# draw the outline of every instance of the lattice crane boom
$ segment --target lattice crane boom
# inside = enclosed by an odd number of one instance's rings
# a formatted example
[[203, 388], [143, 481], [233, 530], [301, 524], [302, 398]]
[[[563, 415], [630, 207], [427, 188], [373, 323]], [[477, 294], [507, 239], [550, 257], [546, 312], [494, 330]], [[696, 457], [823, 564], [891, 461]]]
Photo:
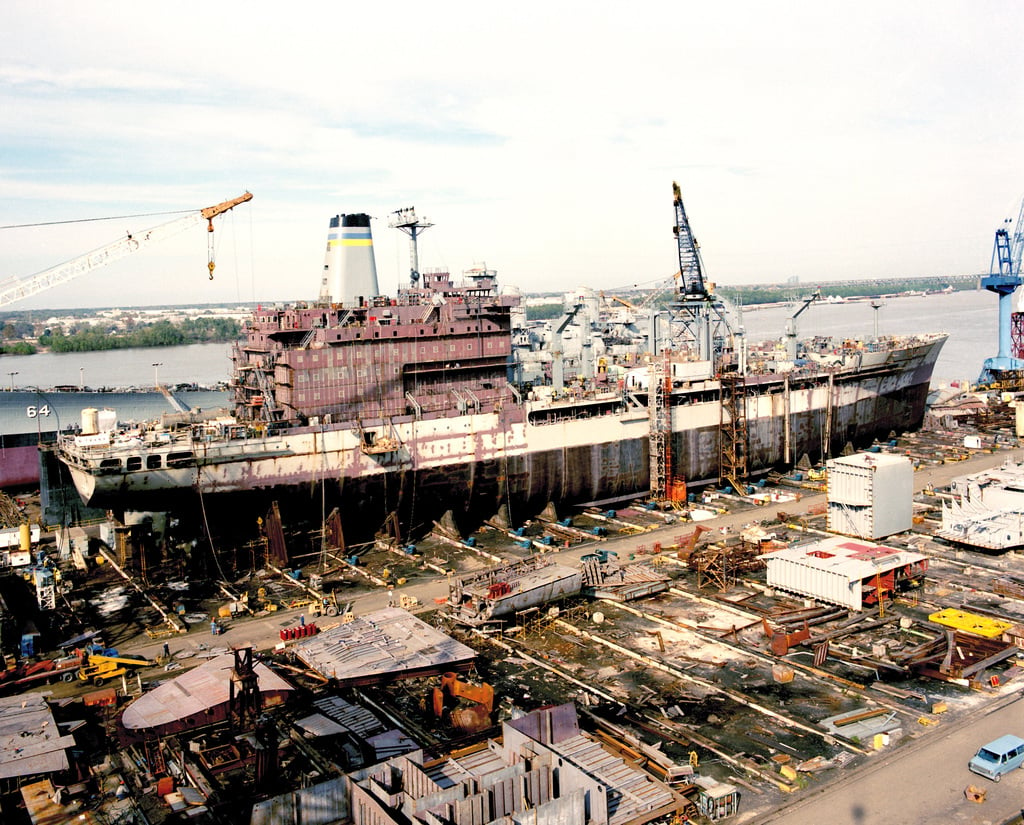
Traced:
[[[188, 214], [139, 233], [131, 234], [114, 242], [51, 268], [27, 277], [12, 277], [0, 283], [0, 306], [8, 305], [69, 281], [85, 273], [118, 260], [154, 242], [176, 235], [204, 220], [208, 221], [208, 231], [213, 233], [213, 218], [253, 198], [252, 194], [247, 192], [237, 198]], [[214, 266], [212, 248], [208, 266], [212, 280]]]
[[681, 282], [678, 288], [681, 296], [685, 299], [704, 299], [709, 297], [705, 281], [704, 272], [698, 245], [694, 237], [686, 214], [678, 184], [673, 182], [675, 221], [674, 231], [677, 240]]

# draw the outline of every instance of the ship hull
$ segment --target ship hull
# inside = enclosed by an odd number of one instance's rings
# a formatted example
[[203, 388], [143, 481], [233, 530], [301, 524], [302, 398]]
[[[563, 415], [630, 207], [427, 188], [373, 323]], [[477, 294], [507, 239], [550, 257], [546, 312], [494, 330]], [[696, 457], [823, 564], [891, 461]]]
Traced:
[[17, 488], [38, 485], [40, 478], [38, 440], [34, 435], [16, 434], [17, 435], [0, 437], [0, 488]]
[[54, 444], [60, 430], [80, 422], [83, 409], [116, 409], [120, 421], [146, 421], [176, 411], [171, 395], [180, 407], [195, 409], [224, 407], [230, 400], [227, 392], [212, 390], [177, 390], [171, 394], [155, 390], [115, 391], [74, 391], [63, 390], [15, 390], [0, 393], [0, 489], [38, 486], [41, 482], [39, 444]]
[[[513, 407], [493, 413], [454, 416], [442, 419], [377, 421], [380, 438], [368, 446], [367, 431], [375, 431], [371, 421], [361, 427], [309, 427], [272, 437], [192, 444], [193, 456], [183, 456], [180, 446], [167, 446], [159, 469], [128, 471], [90, 466], [65, 458], [82, 499], [90, 505], [127, 509], [166, 509], [179, 501], [201, 495], [243, 497], [256, 507], [272, 500], [316, 515], [337, 506], [350, 523], [372, 532], [396, 511], [404, 524], [422, 528], [449, 510], [466, 527], [506, 509], [509, 520], [519, 523], [553, 502], [564, 505], [590, 504], [643, 495], [650, 489], [650, 416], [642, 404], [624, 409], [565, 407], [555, 416], [551, 408]], [[763, 376], [749, 379], [744, 389], [748, 469], [752, 474], [797, 462], [805, 455], [814, 461], [921, 425], [932, 370], [944, 337], [878, 360], [805, 376]], [[671, 411], [673, 474], [692, 483], [718, 482], [723, 412], [718, 382], [704, 382], [673, 394]], [[176, 449], [180, 467], [168, 467], [168, 455]]]

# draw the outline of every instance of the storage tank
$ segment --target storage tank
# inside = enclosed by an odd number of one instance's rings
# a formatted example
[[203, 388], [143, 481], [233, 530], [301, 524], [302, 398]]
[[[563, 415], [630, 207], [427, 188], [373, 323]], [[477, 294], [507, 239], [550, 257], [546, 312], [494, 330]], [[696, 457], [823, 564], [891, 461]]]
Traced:
[[20, 525], [19, 532], [19, 546], [21, 551], [28, 552], [31, 550], [31, 532], [29, 522], [25, 522]]
[[81, 427], [83, 435], [93, 435], [98, 433], [98, 410], [95, 408], [84, 408], [81, 413]]
[[117, 424], [117, 413], [114, 409], [105, 408], [97, 413], [97, 424], [99, 432], [109, 432], [115, 429]]

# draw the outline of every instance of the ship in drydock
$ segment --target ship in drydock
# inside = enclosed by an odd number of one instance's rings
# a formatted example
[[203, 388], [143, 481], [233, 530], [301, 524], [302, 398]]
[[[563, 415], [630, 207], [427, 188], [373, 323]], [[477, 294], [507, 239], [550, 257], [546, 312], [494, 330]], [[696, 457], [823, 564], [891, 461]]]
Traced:
[[649, 495], [662, 500], [684, 497], [687, 483], [741, 483], [752, 475], [808, 457], [813, 460], [919, 426], [943, 334], [847, 341], [819, 338], [799, 344], [792, 329], [783, 339], [756, 346], [731, 331], [723, 305], [709, 289], [678, 188], [674, 186], [675, 234], [680, 268], [668, 308], [617, 327], [588, 317], [587, 298], [570, 299], [541, 344], [528, 332], [518, 293], [499, 289], [496, 272], [477, 266], [458, 283], [444, 270], [419, 271], [417, 237], [428, 225], [411, 208], [394, 213], [390, 224], [411, 237], [413, 262], [408, 285], [391, 298], [378, 291], [369, 216], [351, 213], [331, 220], [320, 299], [285, 307], [259, 307], [233, 353], [233, 411], [180, 416], [148, 425], [63, 435], [56, 450], [88, 504], [130, 509], [166, 509], [173, 493], [185, 496], [235, 494], [275, 501], [289, 497], [321, 512], [336, 506], [349, 524], [372, 530], [395, 518], [414, 529], [450, 512], [458, 524], [498, 515], [518, 523], [551, 503], [592, 504]]

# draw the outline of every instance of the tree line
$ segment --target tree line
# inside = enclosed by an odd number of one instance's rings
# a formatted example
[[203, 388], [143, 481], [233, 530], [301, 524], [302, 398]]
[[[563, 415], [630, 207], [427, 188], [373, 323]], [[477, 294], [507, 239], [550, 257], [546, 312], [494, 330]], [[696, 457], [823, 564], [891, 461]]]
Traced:
[[198, 317], [175, 323], [165, 320], [137, 326], [129, 331], [115, 333], [101, 327], [85, 327], [67, 334], [59, 329], [46, 331], [38, 339], [39, 347], [59, 353], [97, 351], [125, 348], [160, 347], [175, 346], [199, 343], [216, 343], [236, 340], [240, 334], [240, 324], [237, 320], [228, 318]]

